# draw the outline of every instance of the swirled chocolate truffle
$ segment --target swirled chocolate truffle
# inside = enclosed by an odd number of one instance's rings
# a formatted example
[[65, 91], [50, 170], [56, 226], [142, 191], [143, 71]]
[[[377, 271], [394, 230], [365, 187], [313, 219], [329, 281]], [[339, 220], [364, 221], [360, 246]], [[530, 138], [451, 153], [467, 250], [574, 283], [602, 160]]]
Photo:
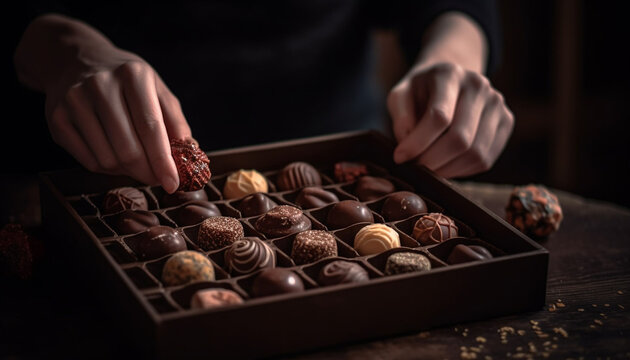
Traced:
[[192, 201], [207, 201], [208, 197], [206, 192], [203, 188], [198, 190], [192, 191], [176, 191], [171, 194], [166, 193], [163, 195], [160, 203], [162, 208], [171, 207], [186, 203]]
[[198, 201], [193, 201], [186, 204], [176, 210], [175, 220], [179, 226], [188, 226], [197, 224], [208, 218], [216, 216], [221, 216], [221, 212], [217, 206], [211, 202], [200, 200]]
[[327, 226], [331, 229], [339, 229], [361, 222], [374, 222], [374, 217], [372, 212], [366, 205], [354, 200], [343, 200], [332, 206], [327, 215]]
[[209, 180], [211, 176], [211, 172], [209, 166], [210, 161], [205, 153], [199, 148], [197, 143], [192, 139], [174, 139], [170, 141], [171, 148], [171, 152], [178, 172], [180, 184], [177, 190], [182, 191], [193, 191], [202, 189]]
[[317, 170], [311, 165], [305, 162], [293, 162], [284, 167], [280, 172], [277, 177], [276, 183], [280, 191], [284, 191], [296, 189], [307, 186], [318, 186], [322, 184], [321, 176]]
[[337, 182], [351, 182], [357, 180], [360, 176], [368, 175], [368, 171], [366, 165], [361, 163], [353, 162], [342, 161], [335, 164], [334, 167], [334, 177]]
[[232, 217], [220, 216], [216, 216], [205, 219], [200, 225], [197, 236], [197, 245], [198, 245], [205, 250], [216, 250], [230, 245], [244, 236], [244, 229], [240, 221]]
[[279, 237], [302, 231], [309, 230], [312, 224], [309, 218], [299, 209], [295, 207], [287, 205], [279, 205], [270, 210], [259, 218], [258, 219], [255, 224], [257, 230], [269, 238]]
[[127, 239], [127, 243], [131, 249], [137, 256], [141, 260], [146, 260], [155, 259], [170, 254], [187, 249], [186, 243], [180, 232], [173, 228], [166, 226], [159, 225], [153, 226], [134, 236]]
[[458, 236], [458, 227], [452, 219], [441, 213], [430, 213], [419, 218], [414, 225], [412, 236], [423, 245], [428, 245], [437, 244], [450, 238]]
[[238, 204], [238, 209], [241, 213], [243, 217], [250, 217], [260, 215], [265, 213], [278, 205], [276, 203], [263, 193], [259, 192], [247, 196], [242, 199]]
[[355, 194], [359, 199], [361, 201], [371, 201], [379, 198], [396, 191], [395, 185], [387, 179], [380, 177], [366, 176], [362, 176], [357, 182], [355, 188]]
[[353, 262], [340, 260], [336, 260], [329, 263], [320, 269], [317, 280], [320, 285], [327, 286], [350, 283], [364, 282], [369, 280], [369, 276], [366, 270], [358, 264]]
[[206, 309], [238, 304], [242, 304], [244, 300], [239, 294], [232, 290], [219, 288], [212, 288], [197, 291], [192, 297], [190, 305], [191, 309]]
[[120, 187], [107, 191], [103, 200], [103, 212], [106, 214], [112, 214], [126, 209], [137, 210], [148, 210], [148, 206], [147, 199], [144, 193], [138, 189], [133, 187]]
[[263, 268], [275, 267], [275, 252], [264, 242], [257, 238], [243, 238], [233, 243], [224, 254], [225, 266], [230, 274], [248, 274]]
[[153, 226], [160, 225], [159, 219], [157, 215], [151, 212], [144, 210], [132, 210], [128, 209], [112, 216], [111, 224], [119, 235], [123, 235], [134, 234], [145, 230]]
[[362, 256], [377, 254], [390, 249], [400, 247], [400, 241], [399, 234], [392, 228], [384, 224], [370, 224], [360, 229], [355, 236], [353, 246], [356, 251]]
[[391, 255], [387, 258], [384, 272], [386, 275], [390, 275], [413, 272], [431, 270], [431, 265], [430, 260], [424, 255], [412, 252], [398, 252]]
[[381, 213], [386, 221], [393, 221], [405, 219], [414, 215], [427, 212], [427, 207], [425, 202], [421, 197], [414, 193], [406, 191], [400, 191], [391, 194], [387, 197], [382, 206]]
[[456, 264], [470, 262], [475, 261], [479, 261], [493, 258], [493, 255], [484, 247], [477, 245], [471, 245], [457, 244], [451, 251], [447, 259], [447, 264]]
[[322, 230], [309, 230], [298, 233], [295, 237], [292, 246], [291, 257], [297, 265], [300, 265], [314, 262], [323, 258], [337, 256], [338, 254], [337, 244], [334, 236], [330, 232]]
[[301, 190], [296, 199], [295, 202], [297, 205], [304, 209], [309, 209], [313, 208], [322, 207], [326, 205], [331, 203], [338, 202], [339, 200], [336, 194], [330, 191], [325, 190], [319, 187], [306, 187]]
[[522, 187], [515, 187], [511, 194], [506, 209], [506, 221], [525, 234], [538, 239], [547, 237], [552, 233], [558, 230], [563, 218], [563, 213], [557, 197], [545, 187], [541, 185], [530, 184]]
[[256, 170], [247, 170], [241, 169], [228, 176], [224, 185], [223, 192], [224, 197], [228, 199], [237, 199], [253, 193], [259, 192], [268, 193], [268, 184], [266, 178]]
[[299, 292], [304, 291], [305, 288], [302, 279], [294, 272], [285, 268], [268, 268], [263, 270], [257, 275], [252, 284], [252, 293], [254, 297], [260, 297], [281, 294]]
[[174, 253], [166, 262], [162, 271], [162, 280], [166, 286], [173, 286], [182, 285], [194, 282], [203, 281], [215, 281], [215, 270], [213, 265], [209, 259], [200, 252], [189, 250]]

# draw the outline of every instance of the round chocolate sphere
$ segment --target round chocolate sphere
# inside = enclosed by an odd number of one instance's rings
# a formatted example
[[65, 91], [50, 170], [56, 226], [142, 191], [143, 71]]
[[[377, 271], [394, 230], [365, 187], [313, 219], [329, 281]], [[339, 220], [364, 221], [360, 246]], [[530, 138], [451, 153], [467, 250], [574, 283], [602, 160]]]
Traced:
[[112, 214], [126, 209], [137, 210], [148, 210], [148, 206], [147, 199], [144, 193], [138, 189], [133, 187], [122, 187], [110, 190], [105, 195], [103, 202], [103, 212], [106, 214]]
[[294, 233], [304, 231], [310, 229], [312, 224], [309, 218], [305, 216], [301, 210], [295, 207], [287, 205], [280, 205], [270, 210], [259, 218], [258, 219], [255, 224], [257, 230], [269, 238], [280, 237]]
[[437, 244], [450, 238], [458, 236], [458, 228], [453, 220], [447, 216], [441, 213], [430, 213], [419, 218], [414, 225], [412, 236], [423, 245], [428, 245]]
[[458, 244], [451, 250], [450, 254], [447, 259], [447, 264], [456, 264], [474, 261], [479, 261], [489, 259], [494, 256], [484, 247], [477, 245], [470, 245]]
[[171, 256], [166, 262], [162, 271], [162, 281], [168, 286], [176, 286], [198, 281], [215, 281], [215, 272], [214, 267], [210, 260], [203, 254], [196, 251], [187, 250], [178, 252]]
[[393, 183], [385, 178], [379, 177], [367, 176], [367, 175], [360, 178], [357, 182], [355, 188], [355, 194], [359, 199], [361, 201], [371, 201], [396, 191], [396, 189]]
[[293, 162], [284, 167], [277, 176], [276, 183], [280, 191], [284, 191], [296, 189], [307, 186], [318, 186], [322, 184], [321, 176], [317, 170], [311, 165], [305, 162]]
[[319, 187], [306, 187], [301, 190], [296, 199], [295, 202], [297, 205], [304, 209], [309, 209], [313, 208], [322, 207], [326, 205], [331, 203], [338, 202], [339, 200], [336, 194], [332, 192], [323, 189]]
[[245, 301], [239, 294], [232, 290], [220, 288], [211, 288], [197, 291], [191, 299], [191, 303], [190, 305], [191, 309], [206, 309], [231, 305], [241, 304]]
[[377, 254], [390, 249], [400, 247], [400, 241], [399, 234], [392, 228], [384, 224], [370, 224], [360, 229], [355, 236], [353, 246], [356, 251], [362, 256]]
[[127, 209], [113, 216], [111, 223], [114, 228], [119, 235], [123, 235], [134, 234], [145, 230], [153, 226], [161, 225], [157, 215], [151, 212], [144, 210], [133, 210]]
[[425, 202], [421, 197], [414, 193], [406, 191], [400, 191], [391, 194], [387, 197], [382, 206], [381, 213], [386, 221], [393, 221], [405, 219], [414, 215], [427, 212], [427, 207]]
[[350, 283], [369, 281], [369, 276], [366, 270], [358, 264], [353, 262], [340, 260], [336, 260], [329, 263], [322, 267], [317, 278], [319, 284], [325, 286]]
[[206, 192], [203, 188], [198, 190], [192, 191], [176, 191], [171, 194], [166, 193], [163, 195], [160, 203], [162, 208], [171, 207], [175, 206], [191, 201], [207, 201], [208, 197]]
[[294, 239], [291, 252], [291, 257], [297, 265], [311, 263], [326, 257], [338, 256], [337, 244], [334, 236], [330, 232], [322, 230], [307, 230], [297, 234]]
[[289, 293], [299, 292], [304, 291], [305, 288], [302, 279], [294, 272], [285, 268], [268, 268], [261, 271], [259, 275], [254, 280], [252, 286], [252, 293], [254, 297], [258, 297]]
[[275, 252], [264, 242], [257, 238], [243, 238], [234, 242], [227, 250], [224, 255], [225, 266], [230, 273], [235, 274], [247, 274], [263, 268], [275, 267]]
[[203, 220], [199, 228], [197, 236], [197, 245], [198, 245], [205, 250], [216, 250], [230, 245], [244, 236], [244, 229], [240, 221], [232, 217], [220, 216], [215, 216]]
[[197, 224], [208, 218], [216, 216], [221, 216], [221, 213], [218, 207], [214, 204], [208, 201], [199, 200], [190, 202], [177, 209], [176, 214], [176, 221], [179, 226], [188, 226]]
[[430, 260], [424, 255], [412, 252], [398, 252], [391, 255], [387, 258], [384, 272], [386, 275], [390, 275], [413, 272], [420, 271], [431, 270], [431, 265]]
[[327, 224], [329, 228], [334, 229], [342, 228], [361, 222], [374, 222], [374, 218], [373, 214], [367, 206], [355, 200], [343, 200], [332, 206], [329, 211], [327, 217]]
[[277, 206], [277, 204], [267, 196], [264, 193], [259, 192], [252, 194], [245, 197], [238, 203], [238, 209], [241, 213], [243, 217], [250, 217], [260, 215], [265, 213], [271, 209]]
[[180, 232], [173, 228], [167, 226], [157, 225], [149, 228], [135, 236], [128, 238], [127, 243], [140, 260], [148, 260], [158, 258], [170, 254], [187, 249], [186, 243]]

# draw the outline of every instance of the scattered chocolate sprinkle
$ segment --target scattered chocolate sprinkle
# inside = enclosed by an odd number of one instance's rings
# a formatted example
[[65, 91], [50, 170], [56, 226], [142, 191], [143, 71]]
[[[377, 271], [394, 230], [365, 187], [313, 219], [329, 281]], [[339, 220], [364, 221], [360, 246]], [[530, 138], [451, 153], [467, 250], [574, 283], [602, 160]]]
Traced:
[[617, 294], [622, 295], [623, 293], [623, 291], [619, 290], [618, 289]]
[[620, 303], [619, 305], [618, 303], [618, 307], [623, 310], [624, 309], [626, 308], [622, 305]]
[[560, 334], [567, 339], [568, 335], [567, 331], [560, 327], [555, 327], [557, 328], [553, 328], [553, 331], [558, 334]]
[[604, 307], [610, 307], [610, 304], [606, 303], [605, 305], [604, 303]]
[[599, 325], [601, 325], [599, 326], [603, 325], [603, 322], [602, 321], [598, 319], [594, 319], [593, 321]]
[[580, 312], [584, 312], [584, 309], [582, 308], [578, 308], [577, 311]]
[[487, 339], [483, 337], [479, 336], [476, 339], [476, 341], [482, 343], [486, 343]]

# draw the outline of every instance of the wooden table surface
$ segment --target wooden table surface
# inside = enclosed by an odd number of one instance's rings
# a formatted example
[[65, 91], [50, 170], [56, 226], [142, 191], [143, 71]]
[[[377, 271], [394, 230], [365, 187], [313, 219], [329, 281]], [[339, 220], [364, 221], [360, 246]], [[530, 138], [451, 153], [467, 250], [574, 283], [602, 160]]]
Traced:
[[[287, 359], [588, 359], [630, 359], [630, 210], [616, 205], [583, 198], [576, 195], [552, 189], [558, 196], [564, 212], [564, 219], [560, 229], [542, 244], [550, 253], [546, 306], [538, 311], [433, 329], [424, 332], [374, 341], [353, 344], [283, 357]], [[0, 357], [14, 359], [41, 358], [119, 358], [135, 355], [129, 339], [123, 338], [116, 330], [122, 320], [97, 310], [104, 304], [79, 286], [71, 285], [66, 277], [72, 274], [56, 272], [55, 260], [44, 256], [37, 267], [34, 277], [27, 281], [4, 281], [0, 290]], [[38, 229], [40, 221], [37, 180], [29, 176], [3, 174], [0, 180], [1, 215], [3, 219], [10, 215], [27, 226], [32, 235], [46, 237]], [[475, 201], [501, 216], [513, 186], [462, 182], [454, 184]]]

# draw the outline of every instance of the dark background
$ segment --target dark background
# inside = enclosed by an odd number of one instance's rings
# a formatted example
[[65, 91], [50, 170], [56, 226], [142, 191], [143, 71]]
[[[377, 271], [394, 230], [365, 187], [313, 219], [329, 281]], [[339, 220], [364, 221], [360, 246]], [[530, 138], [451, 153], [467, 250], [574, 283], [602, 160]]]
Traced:
[[[629, 118], [626, 105], [630, 89], [630, 57], [626, 47], [629, 33], [625, 15], [612, 1], [505, 1], [498, 1], [503, 33], [502, 63], [490, 77], [495, 87], [503, 93], [516, 118], [514, 133], [503, 154], [490, 171], [464, 180], [514, 184], [537, 183], [630, 207], [630, 159], [630, 146], [627, 140]], [[3, 174], [29, 174], [75, 165], [71, 158], [53, 144], [44, 125], [43, 96], [22, 88], [17, 83], [11, 62], [16, 38], [23, 29], [21, 13], [15, 13], [9, 18], [3, 67], [7, 73], [7, 92], [2, 141]], [[378, 73], [384, 87], [389, 88], [406, 69], [397, 50], [394, 33], [378, 32], [374, 35], [381, 52], [381, 66]], [[33, 121], [38, 122], [43, 126], [34, 126]], [[4, 223], [7, 214], [1, 214]]]

